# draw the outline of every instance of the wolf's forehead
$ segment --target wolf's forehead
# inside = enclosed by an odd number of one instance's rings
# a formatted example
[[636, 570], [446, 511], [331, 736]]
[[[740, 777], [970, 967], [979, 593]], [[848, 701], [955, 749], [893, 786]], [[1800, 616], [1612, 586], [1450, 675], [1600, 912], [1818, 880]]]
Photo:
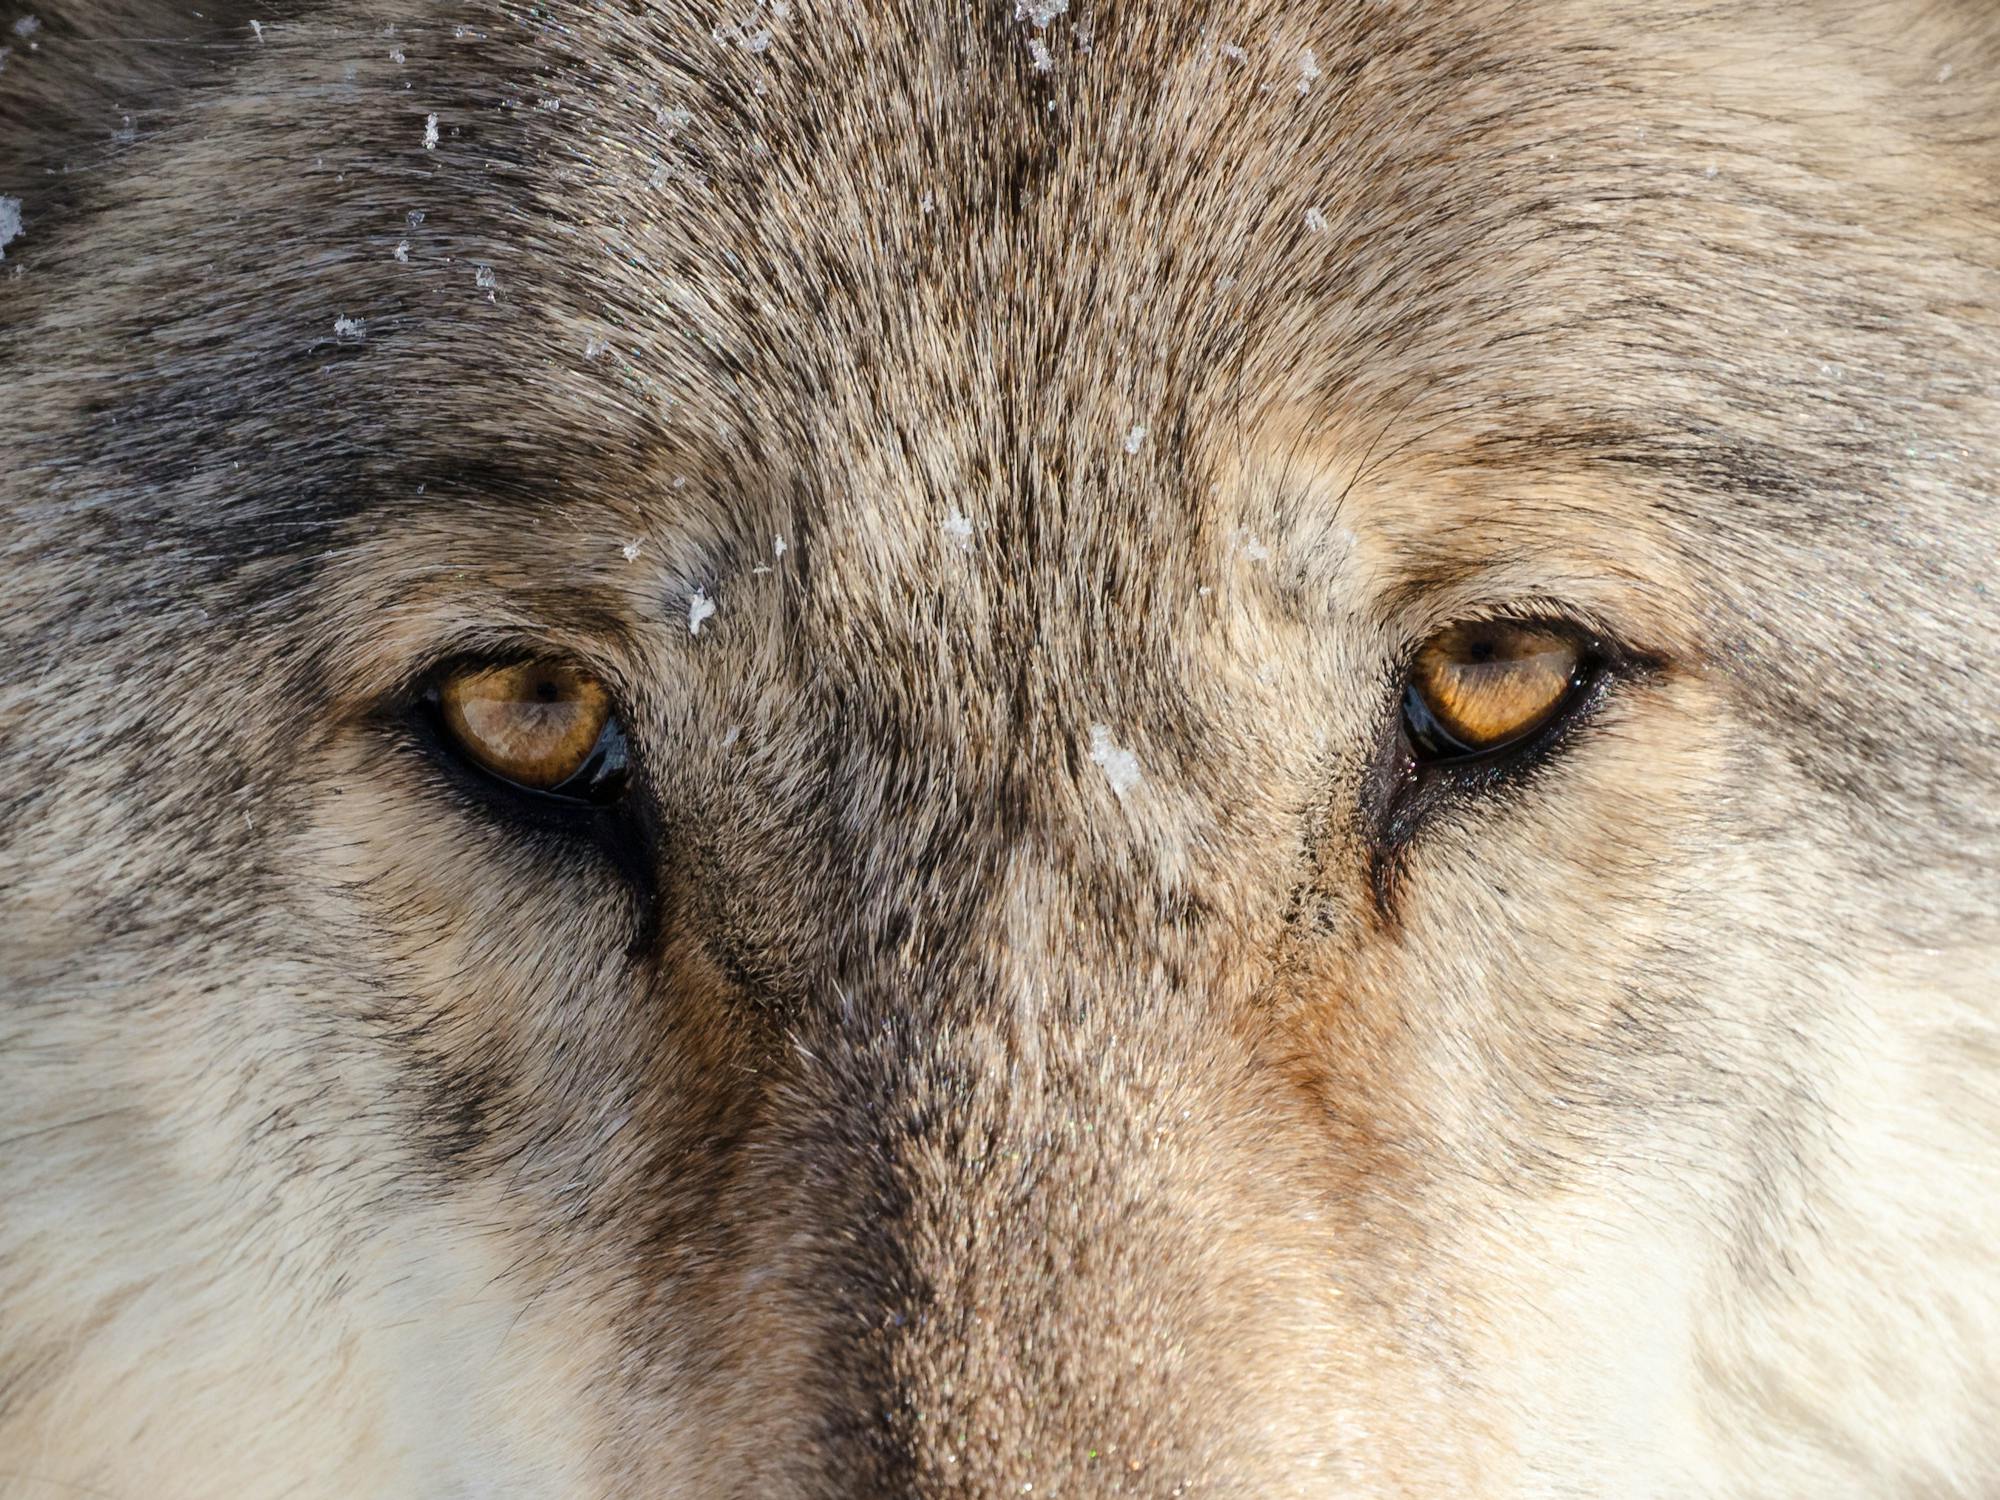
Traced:
[[[1566, 127], [1532, 99], [1484, 117], [1475, 133], [1419, 106], [1423, 93], [1472, 87], [1490, 36], [1430, 60], [1420, 79], [1370, 65], [1384, 46], [1416, 45], [1428, 28], [1387, 14], [1364, 31], [1245, 11], [1219, 17], [1138, 7], [1075, 16], [1052, 4], [953, 19], [756, 6], [742, 17], [588, 18], [525, 51], [546, 94], [496, 127], [525, 155], [566, 165], [491, 231], [500, 299], [525, 295], [558, 358], [557, 401], [601, 438], [609, 415], [629, 447], [661, 456], [646, 493], [671, 518], [689, 474], [708, 476], [769, 530], [815, 521], [835, 536], [1056, 544], [1087, 550], [1126, 534], [1234, 525], [1207, 499], [1218, 477], [1279, 414], [1295, 426], [1333, 426], [1332, 402], [1382, 414], [1420, 385], [1466, 387], [1469, 343], [1484, 345], [1479, 377], [1526, 411], [1534, 359], [1503, 343], [1539, 306], [1527, 250], [1557, 237], [1492, 165]], [[484, 137], [460, 148], [448, 110], [433, 170], [441, 202], [490, 171]]]

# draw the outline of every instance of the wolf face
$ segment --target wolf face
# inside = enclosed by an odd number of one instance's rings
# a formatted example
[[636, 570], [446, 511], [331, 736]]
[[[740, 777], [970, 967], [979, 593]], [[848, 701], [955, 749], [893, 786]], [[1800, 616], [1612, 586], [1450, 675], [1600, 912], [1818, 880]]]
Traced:
[[0, 1493], [195, 1497], [1972, 1496], [2000, 1486], [2000, 1271], [1995, 539], [2000, 23], [1985, 4], [1072, 6], [297, 4], [204, 12], [97, 0], [22, 15], [0, 57], [0, 493], [7, 575], [0, 736]]

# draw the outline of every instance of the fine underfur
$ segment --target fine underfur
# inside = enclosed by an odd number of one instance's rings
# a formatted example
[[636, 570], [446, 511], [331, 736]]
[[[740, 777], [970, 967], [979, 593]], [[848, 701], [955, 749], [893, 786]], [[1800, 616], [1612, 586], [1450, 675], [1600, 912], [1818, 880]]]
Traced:
[[[0, 287], [0, 1496], [196, 1497], [1928, 1497], [2000, 1495], [2000, 634], [1992, 598], [2000, 450], [2000, 14], [1985, 0], [1037, 3], [301, 0], [64, 0], [0, 16], [0, 194], [21, 205]], [[1434, 630], [1491, 615], [1576, 620], [1642, 661], [1522, 774], [1385, 823], [1383, 763], [1405, 664]], [[580, 662], [613, 686], [639, 769], [618, 848], [509, 818], [411, 730], [401, 705], [440, 661], [522, 650]]]

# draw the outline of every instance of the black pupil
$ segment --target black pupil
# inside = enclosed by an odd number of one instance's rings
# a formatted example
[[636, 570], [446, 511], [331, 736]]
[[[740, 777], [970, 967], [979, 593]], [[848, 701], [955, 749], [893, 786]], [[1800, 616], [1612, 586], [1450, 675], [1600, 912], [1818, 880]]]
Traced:
[[544, 703], [551, 703], [557, 701], [560, 696], [559, 686], [552, 680], [545, 678], [538, 681], [534, 690], [535, 696]]

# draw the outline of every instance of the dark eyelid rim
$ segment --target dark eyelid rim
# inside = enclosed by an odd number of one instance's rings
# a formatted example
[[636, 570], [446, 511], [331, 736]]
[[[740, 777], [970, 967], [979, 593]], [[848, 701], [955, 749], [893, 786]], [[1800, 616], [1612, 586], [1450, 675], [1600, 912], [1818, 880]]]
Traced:
[[521, 786], [483, 768], [453, 744], [436, 703], [435, 685], [444, 674], [470, 666], [533, 659], [516, 656], [495, 658], [460, 656], [438, 662], [384, 707], [383, 724], [422, 763], [439, 792], [470, 814], [517, 836], [550, 841], [550, 846], [592, 851], [604, 859], [631, 891], [636, 904], [635, 925], [626, 956], [638, 961], [655, 945], [661, 925], [658, 851], [664, 826], [641, 758], [632, 753], [615, 692], [603, 735], [614, 734], [626, 757], [623, 783], [614, 798], [596, 801]]
[[[1399, 663], [1397, 689], [1376, 752], [1362, 778], [1363, 825], [1369, 832], [1369, 881], [1379, 915], [1393, 919], [1396, 878], [1413, 845], [1433, 819], [1482, 795], [1498, 794], [1529, 782], [1553, 757], [1585, 733], [1604, 701], [1622, 686], [1661, 675], [1671, 665], [1663, 656], [1632, 648], [1605, 630], [1550, 609], [1534, 607], [1527, 611], [1485, 610], [1447, 620], [1412, 644]], [[1410, 742], [1404, 715], [1417, 655], [1440, 630], [1479, 620], [1553, 632], [1577, 643], [1579, 664], [1573, 685], [1560, 704], [1533, 728], [1501, 744], [1461, 756], [1427, 760], [1419, 756]]]

